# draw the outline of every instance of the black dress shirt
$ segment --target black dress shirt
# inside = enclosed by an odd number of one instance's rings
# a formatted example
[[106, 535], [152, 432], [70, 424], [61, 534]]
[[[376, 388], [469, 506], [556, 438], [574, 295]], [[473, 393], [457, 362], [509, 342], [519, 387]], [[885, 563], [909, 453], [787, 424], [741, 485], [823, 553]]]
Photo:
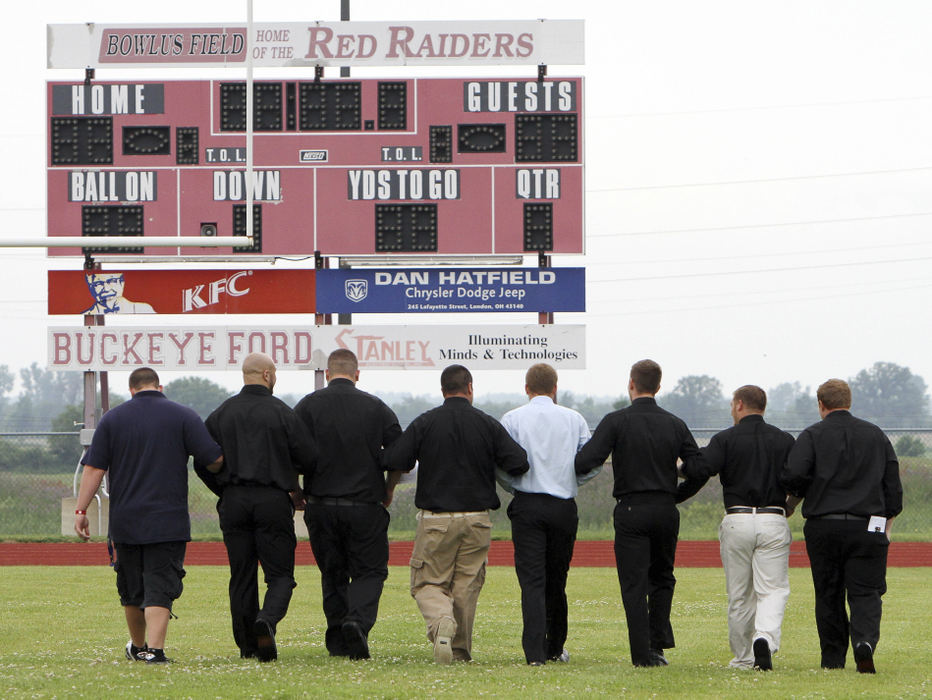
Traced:
[[422, 414], [411, 423], [399, 439], [386, 453], [386, 463], [390, 469], [409, 471], [419, 461], [415, 505], [421, 509], [440, 512], [475, 511], [498, 508], [501, 504], [496, 492], [495, 467], [515, 477], [529, 470], [526, 452], [495, 419], [472, 406], [468, 399], [461, 397], [447, 397], [443, 404]]
[[[220, 488], [233, 484], [274, 486], [290, 492], [298, 489], [297, 474], [312, 471], [317, 457], [317, 450], [313, 440], [290, 408], [263, 385], [244, 385], [239, 393], [223, 403], [210, 415], [205, 423], [210, 434], [222, 448], [224, 460], [222, 468], [213, 479]], [[207, 484], [212, 487], [209, 478], [199, 472]]]
[[804, 498], [802, 513], [805, 518], [834, 514], [893, 517], [902, 511], [902, 488], [898, 471], [898, 462], [891, 443], [879, 427], [853, 416], [846, 410], [836, 410], [827, 414], [823, 420], [805, 429], [798, 437], [781, 476], [781, 482], [789, 493]]
[[386, 497], [384, 470], [380, 461], [383, 448], [393, 443], [402, 433], [395, 413], [380, 399], [357, 388], [350, 379], [334, 378], [327, 386], [306, 396], [297, 404], [295, 411], [315, 439], [319, 450], [317, 467], [312, 476], [304, 478], [305, 495], [321, 498], [342, 498], [367, 503], [381, 503]]
[[613, 495], [616, 499], [631, 495], [651, 492], [668, 494], [672, 500], [677, 492], [677, 457], [689, 466], [702, 457], [692, 435], [684, 422], [673, 414], [659, 407], [653, 398], [641, 397], [634, 400], [630, 406], [608, 414], [602, 419], [589, 442], [577, 454], [575, 460], [576, 473], [585, 473], [602, 464], [611, 453], [614, 478]]
[[704, 458], [698, 469], [695, 463], [684, 468], [687, 478], [678, 488], [677, 502], [683, 501], [698, 492], [712, 475], [718, 474], [723, 487], [724, 507], [741, 506], [764, 507], [785, 505], [786, 492], [779, 483], [779, 477], [795, 439], [789, 434], [765, 422], [762, 415], [752, 414], [744, 417], [735, 425], [714, 435], [708, 445], [701, 450]]

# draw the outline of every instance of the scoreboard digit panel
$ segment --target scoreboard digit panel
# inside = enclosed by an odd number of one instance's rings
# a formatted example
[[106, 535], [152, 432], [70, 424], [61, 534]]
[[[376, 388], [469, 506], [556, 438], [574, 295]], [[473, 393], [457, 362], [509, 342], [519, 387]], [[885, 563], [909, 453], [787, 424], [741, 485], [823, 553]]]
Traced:
[[[421, 79], [260, 80], [253, 83], [253, 176], [248, 184], [245, 171], [246, 83], [235, 80], [142, 82], [48, 83], [48, 223], [50, 236], [139, 235], [141, 245], [120, 251], [96, 247], [50, 249], [49, 255], [126, 253], [163, 255], [176, 249], [145, 248], [145, 236], [179, 236], [178, 253], [230, 257], [238, 254], [311, 255], [316, 249], [327, 255], [583, 253], [583, 79], [551, 78], [543, 80]], [[183, 239], [201, 235], [244, 235], [247, 186], [254, 199], [255, 244], [247, 249], [193, 247]]]

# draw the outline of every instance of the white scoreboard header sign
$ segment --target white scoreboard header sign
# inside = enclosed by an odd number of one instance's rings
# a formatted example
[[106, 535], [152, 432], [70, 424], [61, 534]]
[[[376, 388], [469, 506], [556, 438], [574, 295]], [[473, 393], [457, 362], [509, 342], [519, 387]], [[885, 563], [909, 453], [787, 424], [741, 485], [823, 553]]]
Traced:
[[328, 355], [335, 349], [347, 348], [356, 353], [361, 369], [440, 370], [451, 364], [460, 363], [472, 369], [525, 369], [536, 362], [545, 362], [564, 369], [585, 369], [585, 325], [566, 325], [402, 326], [398, 325], [340, 326], [223, 327], [212, 326], [122, 327], [49, 327], [47, 367], [52, 370], [132, 370], [140, 367], [191, 372], [240, 369], [243, 360], [250, 352], [264, 352], [270, 355], [279, 369], [325, 369]]
[[507, 20], [423, 22], [349, 22], [255, 23], [249, 36], [243, 22], [201, 25], [48, 24], [47, 68], [163, 67], [174, 66], [245, 65], [248, 55], [256, 67], [342, 66], [527, 65], [579, 65], [584, 63], [584, 22], [580, 20]]

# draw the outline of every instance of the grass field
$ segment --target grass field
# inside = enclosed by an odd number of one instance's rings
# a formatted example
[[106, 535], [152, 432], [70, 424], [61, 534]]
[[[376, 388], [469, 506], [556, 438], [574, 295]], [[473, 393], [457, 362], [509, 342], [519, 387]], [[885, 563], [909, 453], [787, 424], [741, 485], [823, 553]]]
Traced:
[[723, 572], [719, 569], [680, 569], [672, 617], [678, 648], [668, 651], [669, 668], [634, 669], [629, 662], [625, 623], [613, 569], [571, 569], [568, 590], [570, 605], [569, 663], [532, 668], [523, 663], [518, 585], [512, 568], [491, 566], [480, 600], [474, 637], [474, 663], [436, 667], [417, 608], [407, 591], [407, 568], [392, 568], [383, 597], [379, 620], [369, 637], [373, 659], [361, 663], [329, 658], [324, 647], [319, 580], [315, 567], [299, 567], [291, 612], [278, 628], [279, 662], [261, 665], [254, 660], [240, 660], [229, 630], [226, 568], [189, 566], [183, 595], [176, 605], [166, 647], [176, 663], [158, 668], [126, 661], [122, 655], [127, 636], [109, 567], [4, 567], [0, 609], [0, 694], [3, 698], [140, 697], [246, 698], [251, 697], [471, 697], [475, 696], [553, 698], [596, 696], [716, 698], [761, 697], [773, 698], [926, 697], [932, 694], [929, 663], [932, 653], [929, 569], [890, 569], [876, 676], [857, 675], [851, 661], [844, 671], [820, 671], [809, 570], [791, 569], [792, 592], [784, 625], [783, 648], [775, 657], [774, 673], [729, 670]]

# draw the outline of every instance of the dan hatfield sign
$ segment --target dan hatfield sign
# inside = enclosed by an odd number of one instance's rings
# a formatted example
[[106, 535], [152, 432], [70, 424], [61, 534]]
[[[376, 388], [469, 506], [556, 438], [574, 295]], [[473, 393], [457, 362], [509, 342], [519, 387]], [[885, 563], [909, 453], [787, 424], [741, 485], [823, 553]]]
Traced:
[[585, 368], [585, 327], [581, 325], [517, 326], [416, 326], [364, 326], [199, 327], [191, 326], [157, 327], [52, 327], [48, 329], [48, 368], [52, 370], [129, 370], [145, 366], [167, 370], [202, 371], [239, 369], [245, 356], [251, 352], [266, 352], [272, 357], [279, 369], [324, 369], [328, 354], [338, 348], [348, 348], [357, 354], [361, 367], [371, 369], [440, 369], [452, 363], [462, 363], [473, 369], [524, 369], [536, 362], [547, 362], [561, 368], [580, 369]]
[[119, 315], [152, 313], [173, 314], [204, 313], [218, 314], [235, 313], [315, 313], [315, 270], [262, 270], [241, 269], [237, 270], [150, 270], [48, 271], [48, 314], [72, 314]]
[[366, 269], [352, 270], [338, 269], [317, 271], [317, 304], [319, 313], [477, 312], [559, 312], [585, 310], [585, 268], [519, 268], [423, 269]]

